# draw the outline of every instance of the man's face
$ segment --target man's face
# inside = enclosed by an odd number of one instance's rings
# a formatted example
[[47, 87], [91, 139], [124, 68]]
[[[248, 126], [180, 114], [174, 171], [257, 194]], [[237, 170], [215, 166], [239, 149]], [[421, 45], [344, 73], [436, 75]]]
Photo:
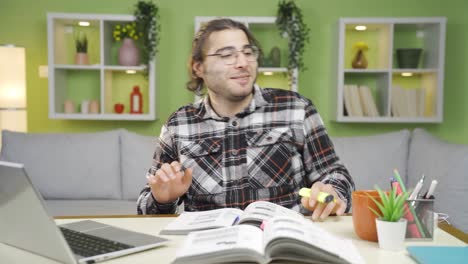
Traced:
[[[227, 65], [225, 60], [220, 56], [206, 56], [202, 63], [195, 63], [193, 68], [199, 77], [203, 79], [208, 88], [210, 96], [214, 96], [224, 100], [235, 102], [241, 101], [248, 97], [252, 92], [254, 83], [256, 79], [257, 69], [257, 61], [249, 61], [249, 58], [242, 52], [235, 52], [234, 55], [237, 56], [234, 63]], [[242, 30], [234, 29], [230, 29], [211, 33], [206, 43], [205, 55], [214, 54], [219, 54], [226, 50], [233, 49], [240, 51], [250, 46], [247, 36]]]

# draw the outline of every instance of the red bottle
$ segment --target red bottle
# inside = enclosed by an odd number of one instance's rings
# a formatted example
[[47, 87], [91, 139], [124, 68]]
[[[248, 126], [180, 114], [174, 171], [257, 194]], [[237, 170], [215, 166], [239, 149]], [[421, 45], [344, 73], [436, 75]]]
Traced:
[[139, 89], [139, 86], [134, 86], [133, 89], [132, 93], [130, 95], [130, 114], [141, 114], [143, 113], [142, 109], [143, 105], [142, 99], [142, 95]]

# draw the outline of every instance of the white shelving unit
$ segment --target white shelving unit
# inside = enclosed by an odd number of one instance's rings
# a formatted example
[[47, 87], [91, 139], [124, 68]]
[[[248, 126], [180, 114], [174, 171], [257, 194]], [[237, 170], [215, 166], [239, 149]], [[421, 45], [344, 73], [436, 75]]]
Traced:
[[[287, 55], [287, 39], [280, 37], [275, 22], [277, 17], [239, 17], [222, 17], [227, 18], [244, 23], [249, 28], [260, 43], [264, 51], [265, 55], [268, 55], [268, 50], [277, 45], [280, 45], [281, 55], [281, 67], [265, 67], [259, 66], [258, 71], [257, 82], [261, 87], [286, 88], [292, 91], [298, 91], [298, 72], [296, 68], [293, 73], [293, 78], [297, 81], [290, 85], [288, 84]], [[220, 18], [221, 17], [209, 16], [197, 16], [195, 19], [195, 32], [198, 32], [202, 24], [214, 19]]]
[[[124, 24], [134, 21], [134, 16], [128, 15], [86, 14], [66, 13], [48, 13], [48, 57], [49, 79], [49, 119], [104, 120], [156, 120], [155, 105], [155, 62], [151, 61], [148, 65], [144, 64], [137, 66], [119, 66], [118, 61], [118, 50], [121, 42], [115, 42], [112, 35], [114, 26], [118, 24]], [[75, 47], [75, 37], [78, 32], [84, 32], [88, 39], [88, 47], [89, 65], [78, 65], [74, 63]], [[130, 94], [135, 85], [139, 86], [143, 96], [143, 114], [130, 114]], [[79, 106], [83, 100], [94, 100], [99, 102], [99, 113], [81, 113]], [[64, 103], [70, 99], [75, 105], [75, 113], [64, 113]], [[114, 106], [117, 102], [124, 104], [124, 112], [120, 114], [114, 112]], [[82, 27], [77, 24], [81, 21], [88, 21], [90, 26]], [[148, 76], [143, 73], [147, 70]]]
[[[371, 123], [438, 123], [443, 121], [443, 92], [445, 45], [446, 17], [419, 17], [417, 18], [340, 18], [338, 24], [337, 55], [337, 81], [332, 98], [331, 109], [335, 121], [340, 122]], [[345, 88], [350, 91], [349, 85], [368, 87], [379, 112], [378, 116], [355, 115], [356, 111], [345, 109]], [[423, 52], [418, 67], [401, 69], [396, 58], [396, 50], [402, 48], [421, 48]], [[352, 62], [354, 54], [353, 44], [360, 41], [365, 42], [370, 48], [364, 53], [368, 61], [368, 67], [364, 69], [352, 69]], [[358, 25], [367, 26], [365, 31], [355, 30]], [[358, 97], [363, 107], [362, 97]], [[403, 75], [411, 75], [404, 78]]]

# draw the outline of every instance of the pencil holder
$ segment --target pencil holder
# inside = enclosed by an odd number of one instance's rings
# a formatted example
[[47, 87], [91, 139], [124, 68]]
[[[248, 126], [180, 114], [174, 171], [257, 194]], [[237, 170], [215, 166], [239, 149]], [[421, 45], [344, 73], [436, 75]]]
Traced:
[[416, 199], [412, 200], [407, 200], [406, 205], [404, 209], [404, 216], [408, 222], [407, 226], [406, 239], [417, 240], [433, 240], [434, 232], [436, 223], [434, 220], [434, 199]]

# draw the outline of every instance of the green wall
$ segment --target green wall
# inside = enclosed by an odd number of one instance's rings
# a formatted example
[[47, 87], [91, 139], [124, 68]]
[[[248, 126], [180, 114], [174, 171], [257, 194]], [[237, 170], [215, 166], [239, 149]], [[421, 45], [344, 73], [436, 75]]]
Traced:
[[[298, 0], [297, 4], [302, 8], [305, 21], [310, 28], [310, 41], [305, 54], [305, 64], [308, 69], [299, 76], [299, 92], [312, 100], [316, 104], [331, 135], [335, 136], [354, 135], [365, 135], [391, 131], [407, 128], [423, 127], [439, 137], [455, 143], [468, 143], [468, 87], [468, 17], [466, 13], [468, 9], [468, 1], [462, 0], [386, 0]], [[336, 76], [333, 58], [336, 51], [334, 39], [338, 17], [394, 17], [432, 16], [445, 16], [448, 20], [447, 26], [444, 107], [444, 122], [440, 124], [348, 124], [332, 122], [329, 107], [331, 89], [335, 89], [333, 80]], [[158, 135], [161, 126], [168, 116], [180, 106], [193, 101], [193, 95], [185, 90], [186, 66], [193, 34], [195, 16], [275, 16], [277, 7], [277, 0], [239, 0], [235, 1], [217, 0], [164, 0], [154, 1], [160, 6], [161, 39], [157, 64], [157, 114], [159, 119], [155, 121], [96, 121], [52, 120], [48, 119], [48, 83], [46, 78], [39, 78], [38, 66], [47, 64], [47, 31], [46, 12], [132, 14], [136, 0], [82, 0], [78, 1], [66, 0], [1, 0], [0, 9], [0, 43], [12, 43], [26, 47], [27, 70], [28, 130], [32, 132], [74, 132], [99, 131], [123, 127], [141, 134]]]

